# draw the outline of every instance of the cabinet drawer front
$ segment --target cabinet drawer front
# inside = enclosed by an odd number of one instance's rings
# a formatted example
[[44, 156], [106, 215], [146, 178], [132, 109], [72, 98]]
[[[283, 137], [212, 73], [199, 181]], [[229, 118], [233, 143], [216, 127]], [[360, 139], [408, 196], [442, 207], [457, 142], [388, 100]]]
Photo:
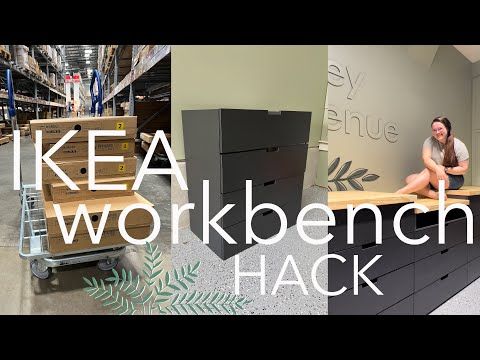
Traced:
[[476, 237], [473, 241], [473, 244], [467, 244], [467, 259], [469, 262], [479, 257], [480, 257], [480, 237]]
[[430, 284], [438, 280], [443, 276], [453, 271], [457, 268], [467, 263], [467, 248], [466, 244], [462, 243], [436, 254], [430, 256], [415, 263], [415, 290], [417, 291]]
[[468, 266], [468, 281], [469, 283], [474, 281], [480, 277], [480, 257], [477, 258], [469, 262], [467, 268]]
[[476, 237], [480, 235], [480, 215], [475, 215], [474, 213], [473, 222], [473, 236]]
[[424, 258], [442, 251], [446, 249], [461, 243], [466, 243], [466, 219], [461, 219], [448, 222], [445, 225], [445, 244], [441, 245], [438, 242], [438, 225], [420, 229], [418, 229], [415, 238], [420, 238], [424, 235], [429, 236], [429, 240], [423, 244], [414, 246], [415, 250], [415, 261], [418, 261]]
[[448, 274], [441, 279], [414, 294], [414, 315], [426, 315], [443, 303], [467, 285], [467, 267], [466, 265]]
[[221, 193], [227, 193], [244, 189], [246, 180], [252, 180], [253, 185], [263, 184], [278, 179], [298, 176], [303, 174], [305, 169], [308, 144], [299, 145], [277, 148], [274, 152], [266, 149], [221, 155], [222, 175]]
[[469, 206], [474, 216], [479, 215], [480, 215], [480, 195], [476, 195], [478, 196], [474, 196], [468, 197], [469, 203], [470, 201]]
[[[252, 209], [262, 203], [271, 203], [280, 206], [284, 205], [290, 202], [301, 202], [303, 183], [303, 174], [300, 176], [276, 180], [252, 187]], [[245, 191], [244, 189], [223, 195], [223, 202], [222, 207], [228, 204], [236, 204], [222, 219], [221, 223], [223, 227], [227, 227], [243, 221], [245, 221]], [[261, 210], [254, 215], [256, 216], [261, 215]]]
[[334, 259], [328, 261], [328, 283], [331, 291], [339, 290], [343, 285], [349, 289], [353, 287], [353, 273], [354, 255], [358, 255], [358, 265], [359, 270], [377, 255], [383, 255], [364, 273], [369, 279], [373, 279], [414, 262], [414, 250], [412, 246], [404, 243], [395, 237], [386, 239], [383, 239], [383, 243], [378, 245], [374, 243], [347, 249], [338, 253], [338, 255], [342, 256], [347, 260], [343, 263]]
[[338, 296], [328, 298], [328, 313], [332, 315], [352, 314], [365, 315], [372, 315], [377, 314], [395, 304], [413, 293], [414, 266], [412, 264], [378, 278], [378, 280], [374, 283], [384, 295], [377, 295], [369, 286], [365, 287], [359, 286], [359, 293], [355, 296], [353, 293], [353, 289], [349, 290]]
[[[342, 250], [356, 246], [363, 245], [375, 241], [375, 218], [373, 212], [367, 209], [359, 211], [355, 216], [354, 227], [354, 244], [347, 244], [347, 210], [340, 210], [334, 211], [336, 225], [328, 228], [330, 234], [334, 236], [328, 243], [328, 249], [329, 253], [335, 253]], [[393, 225], [393, 220], [396, 213], [404, 204], [394, 204], [396, 205], [378, 206], [382, 215], [382, 239], [389, 238], [395, 236]], [[415, 218], [414, 211], [410, 210], [403, 215], [400, 224], [402, 231], [405, 234], [415, 231]]]
[[394, 305], [386, 310], [381, 312], [379, 315], [413, 315], [414, 309], [414, 299], [413, 294], [405, 299]]
[[220, 121], [220, 134], [221, 138], [220, 147], [220, 151], [224, 153], [258, 149], [275, 146], [284, 146], [308, 143], [309, 137], [311, 114], [310, 112], [301, 112], [285, 111], [277, 113], [270, 113], [265, 110], [246, 110], [222, 109]]
[[[246, 234], [245, 229], [245, 221], [223, 229], [238, 243], [236, 244], [229, 244], [217, 233], [212, 228], [211, 230], [209, 246], [217, 255], [223, 259], [226, 259], [241, 252], [257, 243], [253, 239], [253, 244], [246, 244], [245, 238]], [[252, 220], [252, 229], [255, 235], [261, 238], [266, 239], [277, 234], [280, 228], [280, 221], [278, 215], [274, 212], [268, 212], [255, 217]], [[297, 216], [301, 206], [301, 202], [291, 202], [281, 207], [287, 217], [287, 227], [295, 225]]]

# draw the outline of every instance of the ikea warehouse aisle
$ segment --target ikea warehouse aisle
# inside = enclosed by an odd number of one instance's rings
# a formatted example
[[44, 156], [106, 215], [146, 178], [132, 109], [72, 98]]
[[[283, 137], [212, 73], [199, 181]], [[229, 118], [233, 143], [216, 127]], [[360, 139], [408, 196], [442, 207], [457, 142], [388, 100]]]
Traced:
[[[152, 313], [154, 309], [145, 307], [149, 292], [141, 293], [140, 278], [154, 281], [160, 272], [170, 272], [171, 188], [169, 175], [146, 174], [137, 190], [133, 190], [133, 184], [144, 163], [151, 170], [171, 167], [162, 142], [155, 144], [154, 135], [159, 129], [164, 132], [166, 141], [170, 142], [170, 45], [22, 45], [0, 45], [0, 100], [2, 111], [0, 121], [0, 264], [0, 314], [123, 314]], [[88, 130], [123, 130], [125, 134], [96, 138], [94, 156], [117, 156], [114, 163], [101, 158], [96, 161], [94, 175], [98, 185], [116, 185], [117, 189], [88, 189]], [[35, 158], [36, 130], [42, 133], [41, 153], [47, 157], [79, 188], [75, 191], [70, 189], [56, 171], [43, 161], [41, 190], [36, 189]], [[81, 217], [70, 244], [66, 244], [56, 213], [57, 206], [61, 210], [65, 226], [69, 232], [81, 203], [85, 206], [85, 218]], [[146, 245], [134, 245], [125, 238], [123, 230], [133, 239], [145, 239], [152, 233], [157, 237]], [[52, 154], [51, 148], [71, 130], [78, 130], [62, 147]], [[119, 291], [127, 283], [132, 286], [133, 301], [127, 301]], [[100, 242], [93, 245], [89, 233], [90, 223], [95, 233], [102, 231]], [[157, 213], [161, 221], [160, 229], [154, 229], [152, 216], [148, 212]], [[20, 174], [20, 191], [14, 188], [14, 174]], [[110, 205], [108, 216], [104, 216], [105, 203]], [[136, 204], [144, 208], [127, 210]], [[13, 161], [18, 154], [19, 164]]]

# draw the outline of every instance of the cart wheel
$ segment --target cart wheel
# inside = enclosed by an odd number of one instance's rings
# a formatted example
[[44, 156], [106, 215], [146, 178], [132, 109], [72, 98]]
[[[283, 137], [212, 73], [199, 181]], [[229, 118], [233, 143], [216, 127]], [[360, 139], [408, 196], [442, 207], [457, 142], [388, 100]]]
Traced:
[[100, 270], [104, 271], [108, 271], [114, 268], [118, 263], [119, 259], [117, 258], [109, 258], [105, 259], [99, 260], [97, 265]]
[[42, 265], [36, 260], [34, 260], [30, 262], [30, 264], [31, 270], [34, 276], [38, 278], [43, 280], [48, 278], [51, 274], [51, 268]]

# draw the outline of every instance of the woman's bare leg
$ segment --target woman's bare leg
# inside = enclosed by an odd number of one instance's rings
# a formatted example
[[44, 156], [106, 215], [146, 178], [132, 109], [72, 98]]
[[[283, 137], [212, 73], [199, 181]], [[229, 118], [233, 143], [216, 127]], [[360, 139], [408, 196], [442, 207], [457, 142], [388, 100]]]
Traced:
[[[432, 195], [432, 193], [430, 191], [430, 185], [427, 185], [426, 187], [417, 191], [416, 190], [416, 194], [421, 195], [427, 197], [431, 197]], [[419, 176], [419, 174], [417, 173], [409, 175], [405, 180], [405, 184], [409, 184], [414, 181], [417, 176]]]
[[[432, 184], [438, 190], [438, 179], [436, 173], [428, 169], [424, 169], [421, 173], [417, 174], [412, 174], [406, 178], [407, 185], [401, 189], [396, 192], [406, 194], [414, 193], [434, 199], [438, 199], [438, 192], [431, 189], [429, 185]], [[445, 182], [445, 189], [448, 189], [449, 185], [448, 178]], [[445, 194], [445, 200], [447, 197]]]
[[[430, 182], [433, 186], [436, 190], [437, 189], [440, 187], [438, 183], [438, 180], [437, 175], [433, 172], [432, 171], [430, 178]], [[447, 176], [447, 180], [445, 180], [445, 190], [447, 190], [450, 186], [450, 182]], [[445, 194], [445, 199], [447, 199], [447, 197]], [[438, 198], [438, 193], [437, 195], [437, 200]]]
[[412, 174], [406, 177], [405, 182], [407, 184], [409, 184], [420, 174], [416, 173], [414, 174]]
[[418, 190], [415, 193], [422, 196], [431, 198], [436, 199], [438, 198], [438, 193], [431, 189], [429, 185], [428, 184], [425, 188]]
[[411, 174], [411, 176], [407, 177], [406, 181], [411, 181], [407, 185], [397, 191], [396, 193], [405, 194], [416, 193], [414, 192], [420, 191], [424, 189], [426, 189], [430, 182], [430, 177], [431, 179], [430, 173], [428, 169], [424, 169], [423, 171], [418, 174], [414, 178]]

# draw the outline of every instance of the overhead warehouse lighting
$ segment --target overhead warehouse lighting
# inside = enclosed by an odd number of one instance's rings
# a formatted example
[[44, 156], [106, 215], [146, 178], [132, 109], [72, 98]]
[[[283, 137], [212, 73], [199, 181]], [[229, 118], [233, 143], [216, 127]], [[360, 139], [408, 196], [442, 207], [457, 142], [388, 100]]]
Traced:
[[75, 69], [75, 72], [81, 73], [82, 78], [87, 79], [89, 76], [87, 72], [87, 68], [97, 68], [98, 54], [98, 45], [65, 45], [65, 62], [69, 64], [68, 67], [65, 64], [65, 71]]

